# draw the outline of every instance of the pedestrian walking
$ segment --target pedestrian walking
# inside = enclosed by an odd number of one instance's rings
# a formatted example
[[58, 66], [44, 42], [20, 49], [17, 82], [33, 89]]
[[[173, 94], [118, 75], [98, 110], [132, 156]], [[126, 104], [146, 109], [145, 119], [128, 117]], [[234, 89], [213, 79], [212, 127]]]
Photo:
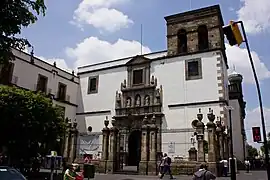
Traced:
[[246, 159], [245, 162], [246, 172], [249, 173], [250, 169], [250, 163], [248, 159]]
[[227, 177], [228, 171], [228, 161], [225, 159], [221, 160], [220, 163], [222, 163], [222, 169], [223, 167], [222, 174], [223, 175], [226, 177]]
[[202, 164], [201, 163], [200, 168], [197, 172], [194, 173], [192, 180], [212, 180], [216, 179], [216, 176], [211, 172], [207, 170], [207, 166], [206, 164]]
[[160, 155], [160, 162], [158, 168], [159, 166], [159, 175], [157, 176], [161, 177], [164, 167], [164, 162], [163, 155]]
[[171, 179], [173, 179], [173, 176], [172, 176], [170, 167], [171, 163], [171, 158], [166, 155], [168, 154], [164, 153], [164, 158], [163, 156], [162, 161], [164, 161], [164, 164], [162, 173], [160, 177], [161, 180], [167, 172], [168, 174], [169, 172], [170, 178]]

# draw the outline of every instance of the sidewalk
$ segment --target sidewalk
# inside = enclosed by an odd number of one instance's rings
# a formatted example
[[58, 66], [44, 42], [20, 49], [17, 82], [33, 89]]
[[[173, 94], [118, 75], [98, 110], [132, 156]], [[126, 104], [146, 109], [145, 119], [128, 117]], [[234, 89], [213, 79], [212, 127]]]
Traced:
[[[96, 174], [95, 179], [93, 180], [155, 180], [160, 179], [156, 176], [151, 176], [133, 175], [128, 175], [110, 174]], [[237, 180], [266, 180], [266, 172], [264, 171], [256, 171], [249, 173], [245, 173], [244, 171], [240, 171], [239, 175], [238, 173], [237, 176]], [[192, 176], [186, 176], [182, 175], [184, 176], [175, 176], [174, 175], [175, 179], [184, 180], [191, 180]], [[228, 180], [231, 178], [229, 177], [220, 177], [216, 179], [219, 180]], [[166, 176], [162, 179], [169, 179], [169, 176]]]

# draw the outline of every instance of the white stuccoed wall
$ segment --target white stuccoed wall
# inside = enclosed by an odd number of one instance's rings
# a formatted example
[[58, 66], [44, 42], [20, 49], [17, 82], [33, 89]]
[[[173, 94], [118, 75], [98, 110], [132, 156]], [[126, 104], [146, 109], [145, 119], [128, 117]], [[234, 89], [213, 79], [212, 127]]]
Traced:
[[[72, 74], [65, 71], [34, 57], [34, 64], [30, 64], [31, 57], [29, 54], [16, 50], [12, 51], [16, 57], [16, 60], [12, 63], [14, 63], [14, 68], [12, 81], [18, 86], [30, 90], [36, 90], [38, 79], [39, 74], [46, 76], [48, 78], [47, 91], [50, 89], [52, 90], [52, 94], [57, 95], [58, 89], [58, 83], [60, 82], [67, 85], [66, 95], [70, 96], [70, 103], [75, 104], [71, 105], [66, 103], [55, 101], [53, 103], [65, 107], [65, 117], [74, 120], [76, 117], [76, 112], [77, 108], [75, 105], [77, 105], [77, 93], [79, 85], [79, 79], [76, 77], [74, 77], [74, 82], [70, 80], [73, 76]], [[56, 71], [57, 73], [54, 77], [52, 71]], [[14, 81], [17, 79], [17, 82]]]

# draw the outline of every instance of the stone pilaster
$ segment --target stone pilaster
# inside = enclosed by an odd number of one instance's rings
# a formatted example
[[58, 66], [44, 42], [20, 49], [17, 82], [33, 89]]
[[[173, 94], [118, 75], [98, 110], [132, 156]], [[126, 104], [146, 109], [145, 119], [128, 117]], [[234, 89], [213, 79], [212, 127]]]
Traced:
[[157, 129], [158, 131], [156, 124], [155, 115], [153, 115], [150, 126], [150, 146], [149, 144], [150, 152], [150, 158], [148, 164], [148, 174], [156, 175], [157, 173]]
[[203, 115], [201, 112], [201, 109], [199, 109], [199, 113], [197, 115], [198, 123], [197, 121], [196, 128], [197, 143], [198, 147], [198, 162], [204, 162], [205, 160], [204, 144], [203, 140], [204, 142], [204, 130], [205, 126], [203, 122], [202, 123]]
[[226, 133], [223, 134], [224, 140], [224, 159], [227, 159], [228, 161], [229, 157], [229, 150], [228, 141], [228, 137]]
[[70, 159], [70, 162], [74, 162], [76, 158], [77, 143], [78, 137], [77, 123], [75, 119], [74, 121], [71, 128], [70, 129], [70, 135], [71, 133], [70, 142], [70, 151], [69, 155]]
[[148, 132], [149, 128], [147, 118], [145, 115], [143, 122], [142, 130], [141, 145], [141, 160], [139, 166], [139, 173], [145, 175], [149, 173], [147, 172], [148, 166], [148, 160], [149, 152], [148, 150], [149, 146], [148, 142], [149, 136], [148, 138], [149, 134]]
[[100, 169], [101, 173], [106, 173], [107, 171], [107, 165], [108, 155], [109, 145], [110, 129], [108, 128], [109, 122], [107, 115], [105, 121], [104, 119], [104, 124], [105, 126], [102, 131], [103, 136], [102, 143], [102, 157], [100, 163]]
[[219, 160], [220, 158], [223, 159], [222, 156], [222, 142], [221, 144], [222, 136], [222, 131], [220, 126], [220, 122], [218, 121], [217, 120], [216, 135], [217, 138], [216, 141], [217, 139], [216, 144], [216, 159]]
[[214, 122], [215, 118], [215, 115], [213, 113], [213, 109], [212, 111], [210, 107], [209, 109], [209, 112], [207, 116], [209, 121], [208, 121], [207, 125], [208, 137], [208, 158], [209, 170], [216, 174], [217, 172], [216, 161], [217, 163], [216, 154], [216, 126]]
[[73, 162], [75, 158], [74, 151], [75, 153], [75, 148], [77, 147], [74, 146], [74, 142], [76, 141], [75, 137], [75, 133], [73, 132], [71, 132], [71, 136], [70, 151], [70, 162]]
[[72, 126], [71, 122], [67, 117], [66, 120], [65, 119], [67, 125], [66, 126], [65, 141], [63, 156], [65, 158], [66, 158], [67, 161], [69, 161], [70, 147], [71, 137], [70, 130]]
[[117, 156], [117, 146], [118, 134], [118, 130], [115, 126], [115, 120], [112, 120], [111, 122], [113, 127], [110, 129], [109, 146], [109, 152], [107, 164], [107, 171], [110, 173], [112, 173], [116, 171], [117, 159], [116, 154]]

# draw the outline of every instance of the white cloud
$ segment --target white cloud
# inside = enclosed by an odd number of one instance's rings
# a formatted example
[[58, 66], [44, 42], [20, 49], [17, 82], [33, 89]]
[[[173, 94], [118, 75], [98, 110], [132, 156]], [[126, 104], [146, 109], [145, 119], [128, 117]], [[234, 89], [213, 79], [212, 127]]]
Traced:
[[[258, 107], [254, 109], [246, 112], [246, 119], [244, 120], [245, 122], [245, 126], [247, 138], [248, 143], [257, 146], [255, 147], [260, 147], [261, 145], [262, 144], [253, 143], [252, 132], [252, 127], [259, 126], [261, 127], [261, 120], [260, 111], [259, 107]], [[264, 116], [266, 124], [266, 127], [267, 133], [270, 132], [270, 108], [264, 108]], [[261, 136], [262, 134], [262, 127], [261, 129]]]
[[[140, 54], [141, 49], [141, 45], [139, 42], [135, 41], [131, 41], [120, 39], [113, 43], [101, 40], [96, 37], [90, 37], [85, 39], [81, 42], [77, 44], [75, 48], [67, 48], [66, 51], [67, 56], [76, 60], [74, 67], [82, 66], [94, 63], [99, 63], [97, 62], [112, 60], [121, 58], [135, 55]], [[143, 53], [149, 53], [152, 51], [147, 47], [143, 47]]]
[[[237, 47], [238, 46], [231, 46], [227, 44], [226, 45], [226, 50], [229, 66], [231, 68], [229, 72], [233, 71], [232, 70], [232, 67], [235, 66], [238, 73], [242, 74], [244, 78], [244, 82], [249, 83], [254, 83], [254, 80], [253, 75], [251, 70], [251, 66], [249, 60], [248, 54], [246, 49]], [[252, 51], [252, 55], [256, 70], [257, 74], [259, 79], [262, 80], [269, 78], [270, 78], [270, 72], [268, 68], [266, 66], [261, 60], [259, 56], [256, 52]]]
[[65, 60], [60, 58], [48, 58], [50, 59], [40, 56], [35, 56], [38, 58], [42, 60], [47, 62], [52, 65], [55, 63], [53, 62], [56, 62], [56, 66], [59, 68], [64, 70], [70, 73], [74, 70], [70, 69]]
[[93, 26], [98, 29], [103, 30], [110, 32], [114, 32], [121, 29], [122, 28], [126, 28], [131, 24], [134, 22], [126, 15], [122, 12], [113, 8], [114, 6], [128, 2], [130, 0], [83, 0], [75, 11], [73, 16], [73, 20], [71, 23], [76, 25], [81, 28], [83, 28], [83, 25], [88, 24]]
[[265, 31], [268, 31], [270, 27], [270, 1], [268, 0], [241, 0], [243, 4], [243, 5], [237, 12], [239, 20], [241, 20], [243, 21], [247, 32], [250, 33], [257, 33]]
[[[56, 62], [56, 66], [60, 68], [61, 69], [62, 69], [71, 73], [72, 71], [73, 70], [69, 68], [65, 60], [60, 58], [46, 58], [42, 56], [38, 56], [34, 54], [35, 57], [49, 63], [49, 64], [53, 65], [54, 63], [55, 62]], [[22, 50], [24, 52], [30, 54], [29, 48], [26, 47], [26, 48]]]

